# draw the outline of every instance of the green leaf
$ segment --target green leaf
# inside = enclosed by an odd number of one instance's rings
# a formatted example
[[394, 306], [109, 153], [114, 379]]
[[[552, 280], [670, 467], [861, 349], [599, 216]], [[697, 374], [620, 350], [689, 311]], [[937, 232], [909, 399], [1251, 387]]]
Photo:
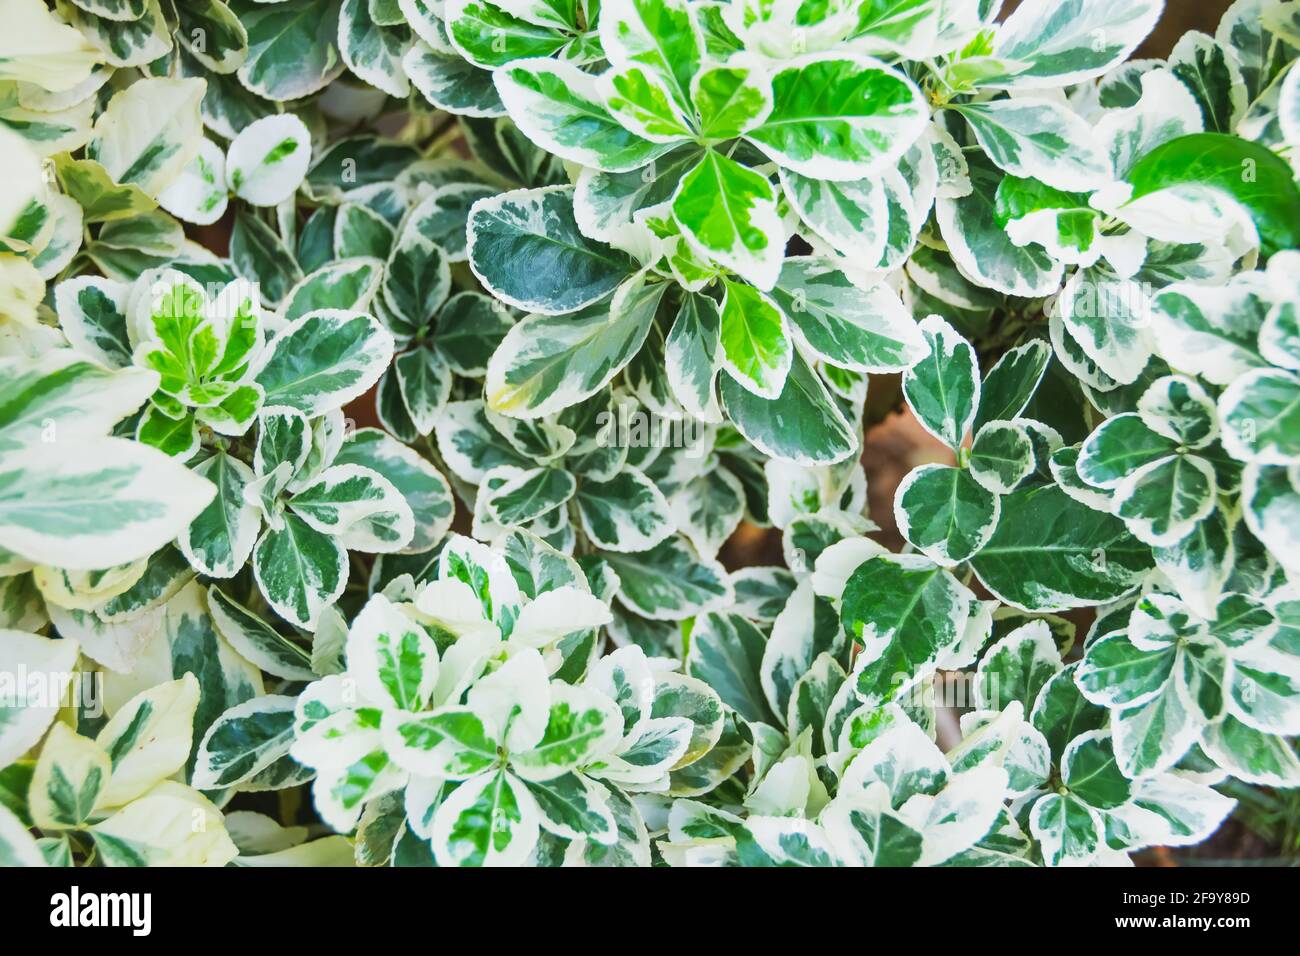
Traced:
[[684, 534], [702, 554], [715, 555], [736, 530], [744, 517], [745, 503], [744, 489], [738, 478], [725, 468], [717, 467], [703, 475], [697, 475], [675, 492], [669, 502], [669, 507], [678, 531]]
[[1172, 767], [1197, 740], [1199, 726], [1177, 681], [1168, 681], [1154, 698], [1125, 709], [1112, 711], [1111, 724], [1117, 762], [1124, 775], [1133, 778], [1159, 773]]
[[766, 178], [715, 150], [709, 150], [681, 180], [672, 198], [672, 214], [687, 237], [704, 253], [762, 289], [769, 289], [775, 282], [784, 250], [783, 231], [777, 211], [774, 190]]
[[53, 290], [60, 326], [76, 350], [110, 368], [119, 368], [132, 364], [132, 347], [128, 337], [125, 297], [129, 287], [97, 276], [77, 276], [58, 283]]
[[783, 568], [755, 566], [741, 569], [731, 575], [736, 594], [735, 612], [753, 621], [764, 623], [774, 621], [793, 591], [795, 584], [793, 576]]
[[929, 117], [919, 90], [908, 79], [867, 58], [831, 52], [810, 55], [772, 74], [773, 108], [764, 122], [746, 135], [779, 165], [809, 178], [839, 181], [859, 179], [878, 172], [897, 160], [920, 136]]
[[636, 66], [607, 71], [600, 80], [605, 105], [618, 122], [633, 133], [653, 143], [676, 144], [693, 137], [693, 123], [675, 102], [673, 94], [657, 73]]
[[[1157, 147], [1138, 161], [1125, 178], [1133, 187], [1130, 203], [1165, 189], [1188, 184], [1225, 192], [1248, 211], [1255, 222], [1265, 256], [1300, 246], [1300, 194], [1289, 166], [1269, 149], [1244, 139], [1217, 133], [1199, 133], [1178, 138]], [[1242, 170], [1247, 163], [1254, 172], [1248, 182], [1243, 179]]]
[[459, 376], [482, 377], [493, 352], [514, 323], [511, 312], [501, 304], [486, 296], [472, 292], [464, 292], [451, 296], [439, 314], [433, 343], [439, 355]]
[[431, 319], [446, 300], [451, 288], [450, 272], [446, 256], [441, 247], [424, 235], [426, 220], [412, 216], [405, 224], [393, 247], [385, 268], [382, 287], [385, 303], [412, 328], [420, 329]]
[[373, 3], [369, 0], [344, 0], [339, 15], [339, 51], [351, 71], [368, 84], [394, 97], [404, 98], [409, 94], [410, 85], [402, 66], [402, 59], [410, 44], [408, 32], [403, 28], [376, 22], [372, 15]]
[[1010, 703], [1018, 701], [1027, 711], [1033, 706], [1043, 688], [1062, 668], [1061, 656], [1046, 622], [1038, 620], [1017, 628], [1000, 639], [987, 650], [978, 665], [976, 679], [976, 703], [979, 710], [1004, 711]]
[[1232, 383], [1219, 399], [1219, 414], [1222, 420], [1224, 447], [1235, 459], [1277, 465], [1300, 462], [1300, 378], [1291, 372], [1279, 369], [1261, 369], [1246, 374]]
[[547, 467], [525, 470], [504, 466], [488, 473], [480, 486], [484, 509], [491, 519], [501, 525], [514, 526], [524, 525], [564, 505], [574, 494], [578, 484], [572, 474], [564, 469]]
[[316, 676], [311, 665], [311, 656], [305, 648], [276, 632], [260, 618], [213, 586], [208, 592], [208, 608], [217, 631], [241, 656], [268, 673], [289, 680], [311, 680]]
[[364, 257], [383, 260], [388, 258], [394, 243], [394, 232], [392, 224], [375, 210], [359, 203], [345, 202], [339, 207], [335, 218], [333, 242], [335, 258]]
[[885, 254], [890, 220], [888, 195], [884, 182], [876, 176], [845, 182], [833, 182], [803, 176], [781, 168], [779, 175], [785, 196], [807, 226], [821, 240], [841, 255], [868, 264], [880, 264]]
[[551, 57], [569, 43], [570, 38], [550, 25], [539, 25], [517, 17], [485, 0], [452, 0], [445, 7], [448, 38], [457, 51], [469, 62], [483, 69], [496, 69], [521, 59]]
[[545, 730], [541, 738], [532, 748], [511, 755], [511, 767], [524, 779], [535, 782], [550, 780], [586, 765], [621, 742], [624, 728], [622, 715], [614, 701], [594, 690], [557, 683], [552, 685], [550, 709]]
[[193, 467], [194, 473], [209, 480], [216, 488], [216, 494], [179, 537], [178, 544], [191, 564], [207, 576], [218, 578], [230, 578], [242, 569], [254, 545], [260, 525], [260, 518], [258, 510], [246, 501], [245, 492], [254, 480], [254, 473], [243, 462], [218, 449], [214, 454]]
[[628, 467], [606, 482], [583, 480], [574, 500], [584, 531], [597, 547], [619, 552], [636, 552], [649, 550], [664, 540], [674, 529], [668, 503], [659, 489], [638, 470]]
[[221, 148], [205, 137], [200, 143], [198, 152], [176, 179], [158, 194], [158, 202], [164, 209], [187, 222], [204, 225], [214, 223], [223, 217], [228, 207], [228, 184], [226, 176], [226, 158]]
[[407, 714], [396, 712], [386, 716], [383, 729], [386, 747], [399, 765], [420, 776], [459, 780], [471, 777], [490, 769], [498, 762], [500, 745], [491, 735], [480, 718], [468, 707], [446, 706], [425, 714]]
[[347, 548], [371, 552], [391, 552], [406, 548], [413, 534], [413, 512], [400, 492], [384, 477], [371, 469], [355, 464], [334, 464], [296, 489], [288, 502], [289, 508], [317, 531], [336, 537]]
[[988, 160], [969, 156], [972, 193], [960, 198], [939, 197], [936, 202], [936, 219], [954, 262], [979, 285], [1005, 294], [1031, 298], [1052, 295], [1060, 288], [1063, 266], [1039, 245], [1021, 247], [1014, 243], [998, 220], [996, 198], [1002, 175]]
[[734, 282], [723, 278], [724, 293], [721, 309], [721, 357], [723, 366], [734, 380], [761, 398], [774, 399], [780, 395], [792, 360], [793, 348], [786, 330], [786, 318], [771, 299], [747, 284]]
[[1232, 715], [1249, 726], [1266, 733], [1292, 735], [1300, 721], [1300, 690], [1294, 675], [1288, 672], [1290, 657], [1282, 653], [1275, 640], [1268, 647], [1253, 643], [1233, 653], [1228, 692], [1227, 708]]
[[1205, 617], [1212, 618], [1234, 559], [1234, 548], [1227, 520], [1222, 511], [1216, 510], [1196, 527], [1186, 538], [1172, 546], [1152, 549], [1158, 567], [1195, 611]]
[[245, 62], [248, 52], [248, 36], [242, 24], [229, 7], [220, 0], [199, 0], [177, 8], [178, 24], [177, 38], [193, 56], [214, 73], [227, 74], [237, 70]]
[[253, 550], [253, 569], [260, 591], [276, 613], [297, 626], [312, 630], [324, 608], [338, 599], [346, 586], [348, 567], [346, 552], [335, 539], [314, 529], [296, 514], [284, 514], [281, 529], [266, 529]]
[[347, 642], [347, 675], [356, 684], [356, 692], [367, 702], [408, 711], [420, 711], [429, 704], [439, 673], [438, 648], [423, 627], [382, 595], [372, 595], [351, 625]]
[[1150, 549], [1132, 537], [1119, 519], [1079, 504], [1054, 485], [1016, 491], [1002, 500], [1002, 517], [991, 539], [970, 562], [981, 582], [1001, 600], [1025, 610], [1040, 612], [1107, 603], [1135, 589], [1143, 573], [1153, 565]]
[[359, 465], [385, 478], [402, 496], [415, 518], [414, 532], [410, 541], [402, 550], [415, 553], [425, 552], [440, 542], [450, 527], [454, 512], [454, 501], [447, 481], [434, 465], [415, 451], [377, 429], [365, 428], [356, 431], [340, 450], [334, 460], [337, 465]]
[[277, 789], [302, 783], [311, 773], [290, 758], [287, 752], [294, 739], [294, 711], [297, 697], [268, 695], [254, 698], [226, 711], [208, 729], [198, 747], [193, 783], [197, 789], [214, 790], [235, 787], [245, 790]]
[[387, 280], [381, 259], [358, 257], [354, 259], [335, 259], [306, 275], [290, 289], [281, 308], [282, 315], [289, 321], [300, 319], [309, 312], [315, 312], [327, 308], [352, 311], [369, 311], [370, 303], [380, 288], [380, 280]]
[[110, 777], [111, 767], [109, 755], [93, 741], [78, 735], [62, 723], [55, 723], [45, 741], [36, 764], [28, 794], [31, 817], [37, 827], [55, 830], [78, 827], [87, 821]]
[[1031, 724], [1043, 734], [1049, 745], [1053, 761], [1059, 762], [1067, 745], [1082, 733], [1103, 727], [1109, 718], [1107, 710], [1091, 703], [1081, 694], [1075, 680], [1079, 664], [1071, 664], [1049, 679], [1040, 692], [1030, 714]]
[[762, 451], [776, 458], [806, 465], [838, 463], [851, 456], [858, 448], [858, 438], [815, 372], [800, 355], [794, 353], [789, 374], [779, 397], [774, 400], [760, 398], [728, 376], [720, 381], [722, 402], [730, 418], [742, 435]]
[[725, 66], [715, 66], [697, 73], [690, 85], [690, 98], [700, 118], [700, 135], [706, 139], [725, 140], [741, 136], [766, 118], [772, 107], [772, 91], [766, 77], [755, 68]]
[[474, 117], [493, 117], [502, 115], [506, 112], [492, 80], [492, 73], [479, 68], [456, 52], [446, 52], [418, 39], [404, 56], [401, 65], [411, 85], [434, 107], [459, 115]]
[[615, 842], [618, 836], [616, 820], [610, 805], [610, 793], [599, 783], [579, 773], [567, 773], [542, 783], [523, 781], [537, 803], [542, 827], [558, 836], [573, 840], [586, 839], [601, 847]]
[[843, 273], [832, 269], [812, 258], [787, 258], [771, 297], [794, 326], [796, 333], [818, 357], [841, 368], [862, 372], [884, 373], [905, 370], [925, 356], [926, 343], [921, 330], [896, 295], [883, 284], [865, 292], [852, 284]]
[[1171, 72], [1191, 93], [1204, 121], [1203, 130], [1231, 135], [1248, 107], [1248, 92], [1236, 52], [1214, 38], [1197, 31], [1190, 31], [1181, 38], [1170, 55], [1169, 64]]
[[953, 17], [940, 0], [867, 0], [857, 6], [857, 19], [854, 31], [855, 44], [870, 52], [886, 52], [904, 55], [911, 59], [921, 59], [931, 54], [934, 49], [935, 35]]
[[[0, 645], [0, 663], [13, 674], [22, 669], [28, 673], [71, 673], [76, 665], [80, 649], [76, 640], [48, 638], [13, 630], [4, 630], [4, 643]], [[8, 766], [18, 760], [39, 742], [59, 710], [58, 701], [16, 700], [0, 706], [0, 760]]]
[[687, 3], [682, 0], [612, 0], [601, 7], [600, 35], [605, 56], [613, 66], [620, 68], [644, 67], [666, 83], [680, 109], [688, 110], [692, 104], [692, 81], [701, 66], [702, 45], [690, 17]]
[[319, 198], [328, 198], [336, 202], [344, 201], [347, 194], [366, 186], [390, 182], [394, 180], [420, 158], [420, 153], [412, 145], [378, 138], [371, 135], [354, 135], [333, 142], [314, 158], [308, 174], [308, 192]]
[[1030, 831], [1041, 845], [1044, 861], [1048, 866], [1073, 865], [1086, 865], [1095, 858], [1102, 844], [1105, 829], [1100, 815], [1086, 803], [1071, 794], [1062, 795], [1052, 793], [1043, 797], [1033, 804], [1030, 817]]
[[1299, 562], [1295, 548], [1297, 526], [1293, 518], [1300, 506], [1300, 491], [1294, 478], [1294, 470], [1280, 466], [1267, 466], [1251, 465], [1244, 471], [1241, 501], [1247, 526], [1277, 560], [1290, 571], [1295, 571]]
[[1088, 438], [1080, 452], [1077, 465], [1080, 477], [1090, 484], [1103, 488], [1114, 488], [1128, 476], [1139, 469], [1161, 461], [1174, 453], [1176, 447], [1168, 438], [1151, 430], [1139, 415], [1129, 413], [1109, 419]]
[[703, 294], [694, 293], [683, 296], [680, 309], [665, 341], [665, 363], [669, 384], [674, 397], [695, 417], [707, 421], [721, 420], [715, 392], [721, 324], [720, 311], [716, 302]]
[[1038, 466], [1034, 441], [1026, 424], [1019, 422], [993, 421], [979, 430], [971, 445], [968, 464], [971, 477], [982, 486], [997, 495], [1007, 495], [1033, 474]]
[[476, 201], [496, 195], [498, 191], [493, 187], [474, 182], [452, 182], [434, 189], [430, 195], [412, 209], [402, 227], [403, 233], [416, 232], [440, 246], [448, 262], [454, 263], [466, 260], [466, 227], [471, 208]]
[[706, 682], [717, 692], [723, 703], [746, 721], [775, 724], [776, 720], [768, 706], [760, 678], [760, 668], [767, 639], [754, 625], [737, 614], [712, 612], [696, 620], [691, 632], [686, 658], [686, 667], [689, 674]]
[[102, 165], [91, 159], [72, 159], [66, 154], [60, 154], [54, 161], [61, 188], [82, 207], [84, 222], [91, 223], [130, 217], [156, 208], [156, 201], [135, 184], [118, 185]]
[[230, 241], [230, 253], [233, 266], [240, 276], [257, 284], [264, 300], [273, 305], [282, 302], [297, 283], [303, 279], [302, 271], [291, 252], [270, 227], [245, 210], [238, 210]]
[[1242, 781], [1267, 786], [1294, 788], [1300, 780], [1300, 760], [1288, 738], [1262, 733], [1229, 715], [1220, 722], [1206, 728], [1201, 741], [1207, 754], [1220, 766]]
[[1136, 537], [1153, 546], [1169, 546], [1184, 538], [1198, 522], [1204, 519], [1215, 507], [1217, 490], [1214, 470], [1208, 462], [1194, 455], [1173, 455], [1142, 467], [1130, 473], [1115, 487], [1114, 513], [1123, 519]]
[[672, 535], [647, 552], [629, 554], [607, 553], [604, 558], [618, 576], [621, 586], [616, 596], [619, 603], [635, 613], [653, 620], [681, 620], [726, 604], [732, 596], [730, 583], [722, 566], [715, 561], [701, 558], [684, 539]]
[[1099, 367], [1101, 379], [1108, 376], [1116, 382], [1124, 384], [1135, 382], [1149, 363], [1158, 337], [1153, 335], [1149, 296], [1140, 283], [1120, 279], [1100, 266], [1079, 271], [1067, 282], [1059, 300], [1058, 314], [1064, 330], [1091, 363]]
[[137, 694], [121, 705], [98, 733], [95, 742], [110, 758], [112, 770], [98, 801], [101, 806], [114, 807], [132, 802], [160, 782], [183, 768], [191, 752], [192, 730], [200, 697], [200, 686], [192, 670], [176, 680], [166, 681]]

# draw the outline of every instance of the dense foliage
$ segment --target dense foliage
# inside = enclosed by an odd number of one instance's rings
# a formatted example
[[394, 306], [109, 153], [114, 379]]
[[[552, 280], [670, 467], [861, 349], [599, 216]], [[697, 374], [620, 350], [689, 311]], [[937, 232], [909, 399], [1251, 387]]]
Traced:
[[[1116, 865], [1146, 846], [1191, 846], [1215, 834], [1244, 788], [1300, 788], [1300, 1], [1236, 0], [1213, 36], [1189, 32], [1166, 60], [1132, 59], [1164, 11], [1157, 0], [910, 0], [0, 0], [0, 845], [0, 863], [36, 865]], [[862, 456], [868, 385], [887, 391], [902, 373], [899, 401], [952, 456], [910, 472], [892, 500], [902, 553], [873, 539]], [[718, 552], [743, 522], [779, 529], [786, 565], [724, 569]]]

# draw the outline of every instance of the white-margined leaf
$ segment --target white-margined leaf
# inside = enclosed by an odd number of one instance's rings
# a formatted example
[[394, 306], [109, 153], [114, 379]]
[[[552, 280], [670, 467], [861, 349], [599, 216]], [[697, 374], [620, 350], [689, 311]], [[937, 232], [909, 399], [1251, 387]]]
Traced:
[[292, 196], [304, 179], [311, 159], [311, 139], [306, 126], [294, 114], [278, 114], [257, 121], [242, 129], [231, 144], [226, 159], [226, 172], [231, 188], [238, 197], [256, 206], [273, 206]]
[[974, 420], [980, 401], [980, 383], [978, 359], [971, 344], [942, 318], [936, 315], [927, 318], [920, 323], [920, 332], [929, 348], [929, 354], [908, 368], [904, 374], [903, 391], [908, 403], [925, 429], [955, 450], [960, 447]]
[[374, 384], [393, 356], [393, 338], [376, 320], [365, 314], [336, 309], [324, 309], [308, 313], [294, 321], [269, 342], [256, 374], [257, 381], [266, 391], [265, 405], [287, 405], [310, 415], [318, 415], [341, 406], [362, 394]]
[[628, 467], [607, 481], [600, 482], [585, 480], [579, 485], [575, 500], [583, 529], [594, 544], [604, 549], [621, 552], [641, 552], [653, 548], [673, 532], [674, 526], [668, 502], [658, 488], [638, 470]]
[[980, 581], [999, 598], [1016, 607], [1040, 612], [1105, 603], [1121, 597], [1136, 587], [1142, 574], [1152, 565], [1150, 549], [1132, 536], [1118, 518], [1090, 509], [1053, 486], [1020, 490], [1002, 499], [1002, 516], [993, 535], [971, 562]]
[[1047, 99], [1016, 98], [961, 106], [956, 109], [967, 119], [990, 159], [1006, 172], [1014, 176], [1036, 179], [1057, 189], [1077, 192], [1099, 188], [1112, 180], [1114, 175], [1108, 158], [1094, 143], [1089, 125], [1066, 107]]
[[951, 566], [971, 558], [988, 541], [997, 525], [1001, 510], [999, 497], [976, 480], [970, 470], [938, 465], [920, 466], [910, 472], [895, 494], [894, 510], [900, 533], [923, 553], [939, 564]]
[[818, 357], [840, 368], [877, 373], [900, 371], [912, 366], [925, 355], [925, 344], [921, 330], [893, 291], [882, 285], [865, 292], [852, 284], [844, 275], [813, 259], [789, 258], [784, 261], [780, 276], [770, 295], [790, 321], [799, 336]]
[[25, 693], [0, 705], [0, 760], [7, 766], [17, 761], [40, 740], [57, 714], [62, 698], [72, 680], [80, 649], [77, 641], [66, 636], [56, 639], [5, 629], [0, 635], [0, 663], [7, 673], [34, 675], [55, 694], [42, 700], [26, 698]]
[[627, 255], [585, 238], [574, 220], [571, 187], [550, 187], [536, 190], [517, 190], [477, 201], [471, 209], [468, 226], [468, 258], [477, 276], [495, 295], [513, 306], [542, 314], [555, 315], [576, 311], [605, 297], [635, 269]]
[[1017, 89], [1053, 89], [1075, 84], [1099, 76], [1126, 59], [1149, 34], [1163, 11], [1161, 0], [1140, 0], [1132, 4], [1119, 0], [1030, 0], [1020, 5], [998, 28], [993, 47], [993, 56], [1016, 63], [1011, 76], [986, 80], [987, 84]]
[[667, 151], [672, 144], [652, 142], [627, 129], [606, 107], [595, 79], [572, 64], [552, 59], [530, 59], [515, 62], [495, 73], [494, 77], [500, 97], [513, 120], [530, 139], [550, 152], [576, 163], [609, 172], [624, 172], [642, 167]]
[[210, 726], [199, 744], [193, 783], [197, 788], [209, 790], [237, 787], [243, 790], [275, 789], [303, 783], [309, 773], [289, 757], [288, 752], [294, 738], [295, 696], [267, 695], [254, 698], [225, 712]]
[[957, 643], [964, 631], [972, 595], [948, 572], [919, 555], [900, 556], [884, 555], [868, 559], [853, 573], [845, 587], [842, 614], [846, 631], [865, 646], [855, 663], [854, 674], [858, 695], [865, 701], [880, 705], [932, 671], [940, 655]]
[[519, 418], [538, 418], [577, 403], [597, 393], [637, 354], [648, 333], [666, 289], [665, 283], [648, 281], [649, 275], [643, 271], [623, 281], [610, 299], [596, 303], [575, 314], [560, 316], [537, 314], [527, 316], [509, 330], [488, 365], [484, 393], [490, 409]]
[[929, 117], [919, 90], [906, 78], [869, 58], [839, 53], [818, 53], [805, 55], [776, 71], [772, 77], [773, 107], [765, 121], [746, 135], [779, 165], [807, 177], [840, 181], [862, 179], [896, 161], [920, 136]]
[[339, 54], [338, 44], [341, 0], [331, 0], [323, 5], [310, 0], [284, 0], [274, 4], [241, 4], [239, 10], [240, 20], [248, 34], [249, 57], [237, 73], [241, 83], [257, 95], [276, 102], [297, 100], [320, 90], [344, 71], [345, 65]]
[[848, 458], [858, 448], [858, 438], [814, 370], [796, 351], [780, 396], [773, 400], [762, 399], [726, 375], [721, 382], [722, 404], [739, 431], [758, 448], [776, 458], [806, 465], [833, 464]]

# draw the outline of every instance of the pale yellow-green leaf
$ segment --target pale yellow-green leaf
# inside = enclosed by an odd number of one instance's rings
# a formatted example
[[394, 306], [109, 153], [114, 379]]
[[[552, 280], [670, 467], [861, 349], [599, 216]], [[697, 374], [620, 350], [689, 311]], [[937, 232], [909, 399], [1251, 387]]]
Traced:
[[136, 798], [183, 767], [189, 755], [192, 741], [192, 724], [199, 697], [199, 684], [192, 673], [186, 673], [182, 678], [163, 684], [137, 695], [118, 711], [98, 735], [97, 741], [113, 758], [113, 774], [99, 801], [101, 807], [121, 806]]

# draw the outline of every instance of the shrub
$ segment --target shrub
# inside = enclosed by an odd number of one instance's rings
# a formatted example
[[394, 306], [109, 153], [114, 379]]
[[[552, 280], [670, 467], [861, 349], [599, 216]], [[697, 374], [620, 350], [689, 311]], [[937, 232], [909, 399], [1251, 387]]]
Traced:
[[[1243, 792], [1300, 787], [1300, 190], [1300, 1], [1235, 0], [1214, 35], [1186, 33], [1166, 60], [1132, 58], [1164, 12], [1156, 0], [851, 0], [773, 4], [742, 0], [115, 0], [0, 0], [7, 28], [0, 60], [0, 664], [0, 864], [1113, 865], [1144, 847], [1197, 845], [1217, 831]], [[884, 513], [905, 544], [895, 553], [869, 514], [863, 436], [893, 409], [907, 409], [939, 450], [905, 476]], [[737, 547], [718, 555], [741, 526], [775, 528], [784, 567]], [[311, 799], [268, 803], [255, 795], [294, 788]]]

